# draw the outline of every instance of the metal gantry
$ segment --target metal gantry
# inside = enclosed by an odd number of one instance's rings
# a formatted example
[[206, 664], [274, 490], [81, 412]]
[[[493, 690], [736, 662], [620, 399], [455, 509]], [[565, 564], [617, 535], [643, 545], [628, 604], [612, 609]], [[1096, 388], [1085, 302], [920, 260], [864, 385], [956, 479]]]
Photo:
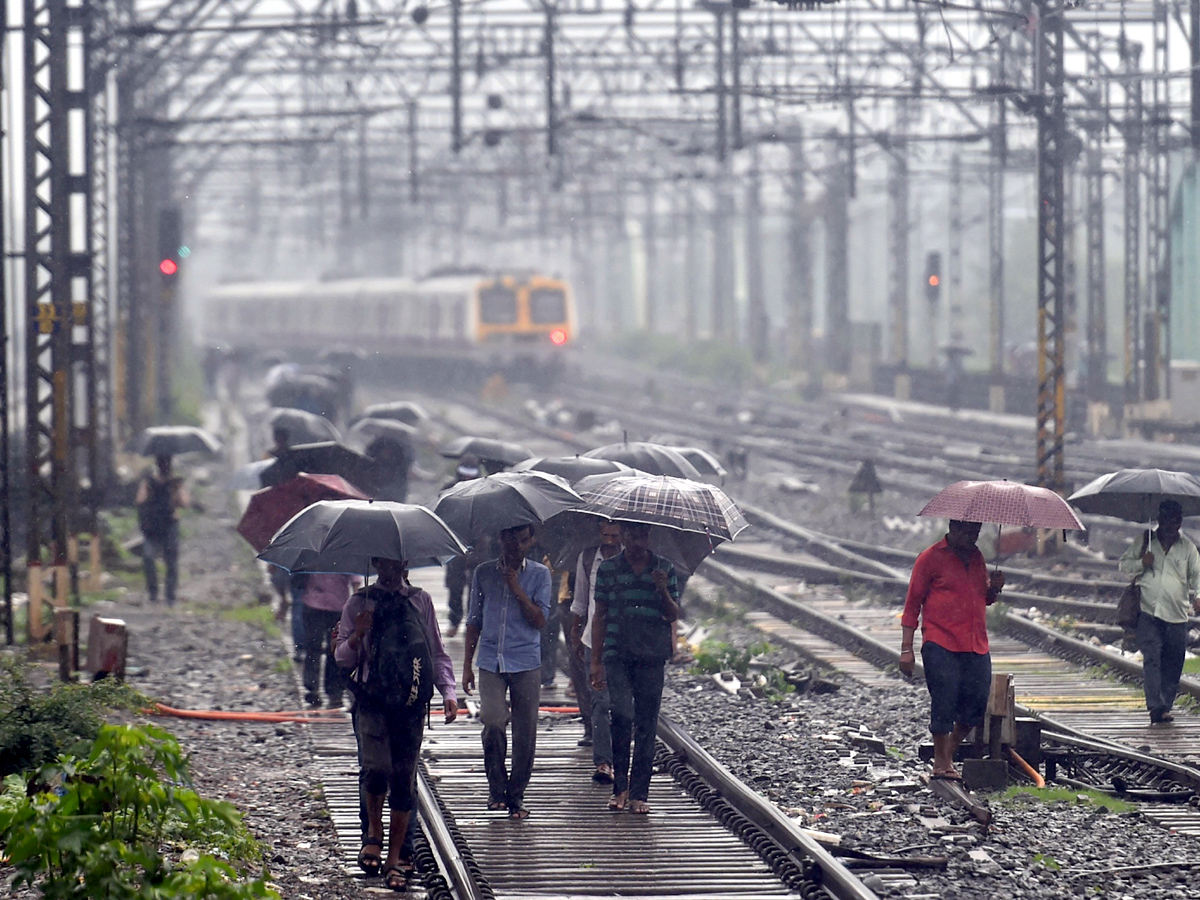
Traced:
[[[1072, 293], [1067, 166], [1082, 138], [1087, 277], [1086, 383], [1091, 400], [1108, 400], [1104, 241], [1105, 184], [1121, 179], [1124, 263], [1124, 399], [1133, 409], [1170, 391], [1170, 155], [1185, 107], [1194, 127], [1196, 73], [1176, 79], [1169, 67], [1173, 7], [1164, 0], [1130, 0], [1083, 9], [1055, 0], [1005, 7], [847, 0], [814, 9], [710, 0], [498, 0], [405, 8], [372, 0], [102, 0], [15, 0], [24, 82], [6, 95], [25, 109], [17, 175], [28, 208], [8, 249], [22, 260], [12, 291], [26, 298], [8, 330], [22, 335], [31, 504], [29, 558], [62, 561], [75, 531], [87, 527], [112, 467], [111, 452], [151, 420], [171, 415], [167, 373], [172, 324], [153, 264], [165, 210], [177, 209], [217, 276], [275, 275], [303, 263], [306, 275], [418, 273], [431, 262], [509, 260], [518, 246], [571, 273], [584, 302], [583, 322], [597, 331], [640, 325], [688, 340], [733, 334], [760, 359], [781, 354], [813, 382], [823, 370], [851, 374], [851, 297], [886, 328], [889, 361], [903, 374], [936, 345], [927, 328], [909, 332], [912, 251], [947, 251], [951, 307], [986, 296], [988, 316], [964, 315], [950, 342], [981, 343], [985, 320], [993, 409], [1005, 409], [1006, 357], [1020, 336], [1005, 309], [1005, 215], [1016, 193], [1037, 218], [1038, 466], [1042, 482], [1060, 488]], [[862, 234], [872, 202], [888, 204], [878, 279], [863, 270]], [[926, 225], [932, 211], [966, 203], [977, 182], [986, 186], [986, 216], [961, 215], [945, 240]], [[986, 266], [974, 265], [975, 246], [986, 247]]]

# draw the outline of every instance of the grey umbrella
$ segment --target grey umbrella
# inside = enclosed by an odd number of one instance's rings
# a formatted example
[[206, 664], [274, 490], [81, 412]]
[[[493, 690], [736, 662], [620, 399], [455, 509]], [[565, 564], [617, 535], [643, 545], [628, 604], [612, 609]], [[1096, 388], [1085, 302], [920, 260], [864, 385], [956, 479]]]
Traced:
[[372, 557], [406, 561], [412, 568], [440, 564], [454, 556], [466, 554], [467, 549], [436, 514], [421, 506], [383, 501], [344, 500], [340, 501], [318, 501], [300, 512], [280, 528], [259, 558], [292, 572], [326, 572], [369, 575]]
[[450, 458], [461, 458], [468, 455], [472, 455], [482, 460], [497, 462], [509, 466], [532, 457], [532, 452], [520, 444], [490, 438], [471, 436], [463, 436], [447, 443], [440, 450], [441, 455]]
[[1068, 502], [1084, 513], [1111, 516], [1134, 522], [1147, 523], [1156, 517], [1160, 501], [1173, 500], [1181, 505], [1184, 517], [1200, 515], [1200, 480], [1188, 473], [1157, 469], [1140, 469], [1130, 468], [1103, 475], [1084, 486], [1067, 498]]
[[419, 404], [412, 401], [391, 401], [368, 406], [363, 412], [361, 418], [375, 418], [396, 420], [412, 426], [418, 426], [430, 418], [429, 413]]
[[581, 456], [541, 457], [523, 460], [512, 467], [514, 471], [538, 471], [559, 476], [572, 485], [585, 477], [604, 474], [628, 473], [632, 472], [629, 466], [617, 461]]
[[648, 442], [622, 442], [597, 448], [584, 454], [584, 457], [614, 460], [653, 475], [664, 475], [701, 481], [702, 475], [676, 448]]
[[289, 443], [294, 445], [330, 441], [340, 441], [341, 437], [336, 427], [327, 419], [322, 416], [300, 409], [288, 407], [278, 407], [271, 410], [266, 417], [266, 423], [271, 429], [280, 428], [287, 430]]
[[582, 499], [559, 477], [539, 472], [505, 472], [460, 482], [444, 490], [438, 497], [433, 509], [463, 539], [474, 544], [493, 537], [501, 530], [525, 524], [540, 523], [559, 513], [582, 505]]
[[152, 426], [147, 428], [139, 435], [132, 448], [134, 452], [144, 456], [172, 456], [187, 453], [197, 452], [214, 455], [220, 451], [221, 445], [219, 440], [204, 430], [193, 426]]

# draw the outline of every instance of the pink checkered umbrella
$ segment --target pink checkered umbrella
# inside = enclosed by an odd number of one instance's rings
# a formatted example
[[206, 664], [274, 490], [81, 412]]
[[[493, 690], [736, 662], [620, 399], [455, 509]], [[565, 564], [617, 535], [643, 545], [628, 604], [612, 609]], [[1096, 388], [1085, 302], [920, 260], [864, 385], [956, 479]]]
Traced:
[[1006, 481], [960, 481], [944, 489], [929, 501], [918, 515], [1011, 526], [1059, 529], [1084, 530], [1084, 526], [1063, 498], [1048, 489]]

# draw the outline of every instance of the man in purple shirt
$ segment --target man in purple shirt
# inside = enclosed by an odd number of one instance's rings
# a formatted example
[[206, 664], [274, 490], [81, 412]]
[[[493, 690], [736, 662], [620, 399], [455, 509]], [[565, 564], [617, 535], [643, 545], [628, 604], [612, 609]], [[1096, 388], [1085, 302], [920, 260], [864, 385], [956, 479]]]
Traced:
[[[500, 531], [501, 558], [485, 562], [475, 568], [470, 596], [466, 630], [463, 687], [468, 695], [476, 687], [472, 663], [478, 646], [480, 709], [485, 770], [489, 787], [488, 810], [507, 809], [511, 819], [522, 820], [529, 816], [522, 799], [531, 776], [535, 751], [540, 693], [541, 631], [550, 612], [551, 584], [549, 568], [526, 557], [533, 544], [533, 526], [524, 525]], [[506, 768], [507, 728], [512, 719], [512, 771]]]
[[[389, 800], [390, 818], [386, 867], [386, 886], [396, 891], [404, 891], [413, 868], [411, 859], [401, 859], [401, 851], [414, 805], [416, 768], [423, 732], [425, 710], [422, 705], [402, 712], [390, 706], [386, 711], [369, 708], [355, 701], [353, 717], [361, 770], [360, 783], [369, 822], [357, 863], [369, 875], [379, 874], [383, 841], [382, 812], [385, 798]], [[420, 616], [434, 668], [434, 684], [442, 696], [446, 724], [455, 721], [458, 709], [452, 663], [444, 647], [430, 595], [408, 582], [406, 562], [376, 558], [370, 564], [380, 574], [374, 588], [404, 596]], [[343, 608], [336, 639], [335, 660], [346, 670], [359, 669], [359, 679], [365, 682], [369, 674], [370, 632], [375, 604], [364, 589], [352, 595]]]

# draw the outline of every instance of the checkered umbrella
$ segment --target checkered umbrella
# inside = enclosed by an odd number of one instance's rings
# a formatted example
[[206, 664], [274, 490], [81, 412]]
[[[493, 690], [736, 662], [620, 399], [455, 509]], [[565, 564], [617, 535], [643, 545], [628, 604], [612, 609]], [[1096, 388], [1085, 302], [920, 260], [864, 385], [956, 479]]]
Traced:
[[960, 481], [944, 489], [928, 502], [918, 516], [942, 517], [963, 521], [1023, 527], [1084, 530], [1082, 524], [1063, 498], [1047, 489], [1006, 481]]
[[587, 503], [586, 510], [612, 519], [662, 525], [686, 531], [700, 532], [724, 540], [731, 540], [748, 525], [739, 509], [724, 492], [714, 485], [682, 478], [641, 474], [592, 476], [598, 483], [588, 484], [588, 478], [576, 486]]

